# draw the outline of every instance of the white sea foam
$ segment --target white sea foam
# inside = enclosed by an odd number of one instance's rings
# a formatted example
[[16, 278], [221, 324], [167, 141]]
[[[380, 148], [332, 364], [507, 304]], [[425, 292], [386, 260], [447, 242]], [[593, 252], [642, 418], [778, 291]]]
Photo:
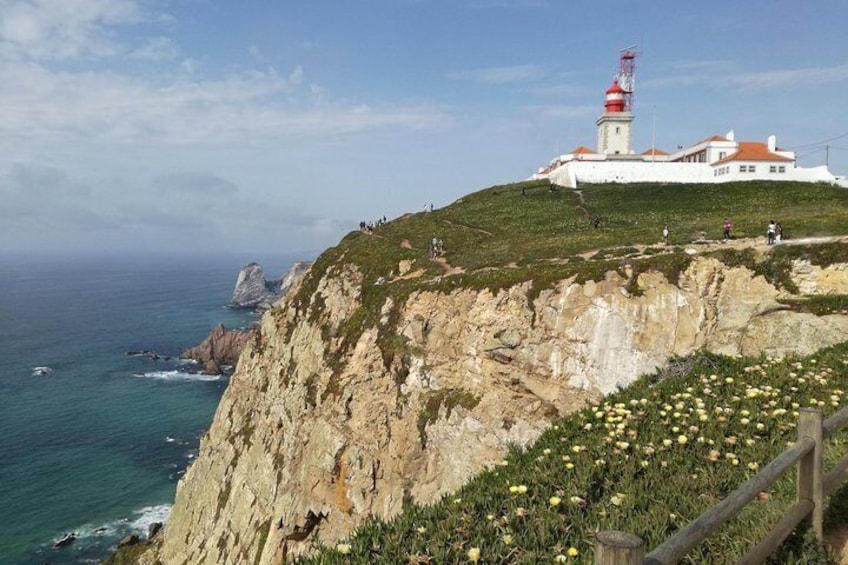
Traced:
[[138, 531], [146, 535], [150, 525], [154, 523], [165, 523], [171, 511], [172, 505], [168, 504], [145, 507], [133, 513], [138, 516], [128, 524], [133, 531]]
[[146, 537], [150, 524], [157, 522], [164, 523], [168, 518], [172, 505], [168, 504], [144, 507], [133, 512], [132, 517], [113, 520], [100, 525], [86, 524], [72, 530], [78, 539], [94, 537], [107, 537], [120, 538], [130, 533], [134, 533]]
[[199, 373], [187, 373], [182, 371], [172, 370], [170, 371], [156, 371], [136, 374], [133, 376], [140, 378], [150, 378], [162, 380], [181, 381], [216, 381], [221, 380], [222, 375], [207, 375]]
[[53, 372], [52, 368], [45, 366], [36, 366], [38, 367], [33, 367], [32, 372], [32, 376], [43, 376]]

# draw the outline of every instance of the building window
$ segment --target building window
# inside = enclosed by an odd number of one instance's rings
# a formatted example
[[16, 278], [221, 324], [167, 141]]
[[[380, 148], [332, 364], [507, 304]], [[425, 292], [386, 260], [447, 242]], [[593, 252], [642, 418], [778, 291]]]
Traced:
[[719, 160], [724, 159], [726, 156], [726, 152], [719, 152]]
[[615, 133], [618, 134], [620, 133], [620, 127], [617, 126], [615, 129]]
[[776, 173], [777, 171], [777, 167], [775, 166], [770, 166], [769, 168], [769, 172], [772, 173]]
[[779, 172], [781, 173], [785, 173], [785, 166], [780, 166], [779, 168]]
[[747, 172], [747, 166], [745, 165], [740, 165], [739, 170], [741, 172]]
[[748, 171], [749, 173], [753, 173], [756, 171], [756, 167], [753, 165], [749, 165], [748, 167]]

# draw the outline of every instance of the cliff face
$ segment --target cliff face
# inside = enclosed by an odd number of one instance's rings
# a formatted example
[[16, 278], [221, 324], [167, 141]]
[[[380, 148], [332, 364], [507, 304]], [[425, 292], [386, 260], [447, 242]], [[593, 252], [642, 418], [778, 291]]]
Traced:
[[[401, 510], [406, 493], [419, 502], [430, 502], [462, 485], [472, 475], [501, 460], [509, 444], [524, 445], [538, 437], [550, 420], [665, 364], [669, 358], [704, 348], [727, 354], [771, 354], [805, 353], [847, 339], [848, 315], [817, 316], [790, 311], [778, 302], [779, 291], [743, 267], [729, 268], [713, 259], [696, 259], [674, 286], [659, 273], [638, 274], [639, 295], [629, 295], [624, 277], [611, 271], [603, 281], [579, 284], [567, 279], [529, 299], [529, 282], [499, 291], [459, 289], [449, 293], [417, 291], [397, 305], [388, 300], [340, 358], [337, 354], [351, 324], [360, 326], [361, 275], [354, 267], [337, 264], [323, 274], [307, 310], [290, 296], [263, 317], [260, 330], [249, 340], [196, 461], [182, 481], [161, 544], [147, 559], [167, 563], [275, 563], [306, 549], [314, 537], [329, 543], [345, 535], [370, 513], [389, 517]], [[848, 293], [848, 270], [844, 264], [822, 269], [796, 261], [792, 278], [804, 293]]]

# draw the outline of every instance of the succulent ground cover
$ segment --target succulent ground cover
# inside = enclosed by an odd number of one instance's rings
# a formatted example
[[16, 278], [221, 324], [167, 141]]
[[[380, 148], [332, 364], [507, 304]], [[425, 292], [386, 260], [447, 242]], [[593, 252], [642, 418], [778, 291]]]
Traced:
[[[300, 563], [592, 563], [595, 531], [622, 530], [641, 536], [650, 550], [740, 485], [797, 439], [798, 411], [803, 407], [820, 408], [826, 418], [848, 402], [848, 347], [847, 343], [804, 357], [782, 359], [729, 357], [704, 354], [674, 360], [666, 371], [642, 377], [631, 386], [556, 422], [527, 450], [513, 449], [504, 460], [432, 506], [407, 505], [403, 513], [388, 522], [372, 517], [347, 540], [332, 547], [323, 547]], [[794, 501], [794, 477], [792, 472], [746, 507], [735, 519], [687, 556], [685, 563], [732, 563], [758, 542]], [[827, 556], [803, 527], [775, 555], [774, 562], [827, 563]], [[831, 497], [825, 522], [831, 527], [848, 519], [843, 511], [848, 500], [848, 488]], [[845, 454], [848, 434], [840, 432], [826, 442], [826, 469]]]

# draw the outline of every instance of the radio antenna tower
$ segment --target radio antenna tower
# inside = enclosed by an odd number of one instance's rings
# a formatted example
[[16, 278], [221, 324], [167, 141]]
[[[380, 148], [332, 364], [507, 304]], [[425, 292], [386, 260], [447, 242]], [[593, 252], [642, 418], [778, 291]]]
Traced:
[[636, 49], [638, 46], [634, 45], [620, 50], [620, 62], [618, 75], [616, 77], [618, 84], [624, 92], [624, 112], [633, 112], [633, 102], [635, 87], [635, 73], [636, 69], [635, 60], [638, 56]]

